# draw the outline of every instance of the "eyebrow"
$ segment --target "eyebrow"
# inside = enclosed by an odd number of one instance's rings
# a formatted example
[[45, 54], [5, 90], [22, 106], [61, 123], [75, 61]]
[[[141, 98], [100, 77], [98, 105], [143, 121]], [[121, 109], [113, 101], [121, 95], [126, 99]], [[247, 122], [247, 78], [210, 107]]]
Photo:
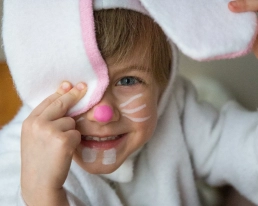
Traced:
[[132, 66], [122, 68], [122, 69], [118, 71], [122, 73], [125, 72], [125, 73], [127, 72], [134, 71], [134, 70], [148, 73], [150, 72], [150, 68], [138, 65], [130, 65]]

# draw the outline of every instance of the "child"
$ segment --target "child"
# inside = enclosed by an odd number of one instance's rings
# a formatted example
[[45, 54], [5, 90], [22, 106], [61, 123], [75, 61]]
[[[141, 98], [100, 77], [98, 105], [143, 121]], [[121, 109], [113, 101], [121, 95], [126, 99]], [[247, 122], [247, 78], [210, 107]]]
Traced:
[[[257, 136], [258, 117], [256, 113], [247, 112], [234, 102], [228, 102], [219, 114], [211, 105], [196, 102], [196, 94], [190, 83], [176, 75], [176, 49], [168, 43], [166, 37], [160, 28], [148, 17], [134, 11], [120, 9], [96, 11], [95, 16], [96, 33], [99, 49], [108, 66], [109, 84], [101, 100], [86, 112], [77, 115], [73, 118], [66, 116], [67, 112], [87, 93], [87, 85], [81, 82], [74, 86], [64, 80], [60, 88], [31, 111], [30, 107], [24, 106], [17, 117], [0, 132], [1, 150], [0, 163], [4, 169], [0, 170], [1, 187], [6, 187], [6, 194], [0, 196], [0, 205], [15, 205], [18, 200], [20, 205], [111, 205], [200, 205], [195, 184], [195, 178], [202, 178], [212, 185], [231, 184], [254, 203], [258, 204]], [[19, 170], [19, 140], [21, 130], [21, 177]], [[21, 189], [17, 192], [19, 185]]]

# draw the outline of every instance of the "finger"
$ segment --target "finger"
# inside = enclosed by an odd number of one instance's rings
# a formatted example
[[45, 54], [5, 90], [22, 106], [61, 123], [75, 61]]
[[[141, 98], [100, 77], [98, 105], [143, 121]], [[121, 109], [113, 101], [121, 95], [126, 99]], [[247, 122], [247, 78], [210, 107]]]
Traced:
[[69, 140], [69, 147], [70, 147], [74, 150], [78, 147], [81, 141], [81, 135], [79, 131], [77, 130], [70, 130], [66, 132], [65, 133], [65, 134]]
[[62, 82], [60, 86], [56, 92], [48, 97], [44, 100], [32, 111], [31, 115], [33, 116], [37, 116], [41, 114], [46, 108], [47, 107], [54, 101], [64, 94], [68, 92], [72, 87], [71, 83], [70, 83], [66, 81], [64, 82]]
[[76, 125], [75, 120], [73, 118], [69, 117], [64, 117], [59, 119], [58, 119], [53, 122], [55, 128], [58, 128], [60, 131], [65, 132], [70, 130], [74, 130]]
[[254, 11], [258, 11], [258, 1], [256, 0], [235, 0], [237, 1], [233, 1], [229, 2], [228, 6], [231, 11], [234, 12], [241, 12]]
[[60, 118], [64, 116], [70, 108], [76, 104], [85, 94], [87, 89], [86, 85], [83, 83], [79, 83], [68, 92], [56, 99], [41, 113], [41, 116], [47, 120], [52, 121]]

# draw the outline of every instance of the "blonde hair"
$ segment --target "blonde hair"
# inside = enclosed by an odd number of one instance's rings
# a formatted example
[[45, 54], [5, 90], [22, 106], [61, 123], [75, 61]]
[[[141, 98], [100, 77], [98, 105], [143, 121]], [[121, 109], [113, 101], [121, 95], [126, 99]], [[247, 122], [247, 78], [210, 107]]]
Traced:
[[143, 57], [150, 61], [151, 69], [155, 79], [160, 87], [164, 90], [169, 80], [172, 57], [170, 44], [169, 44], [165, 35], [159, 26], [149, 17], [138, 12], [122, 9], [110, 9], [106, 10], [94, 11], [95, 22], [96, 36], [99, 48], [104, 59], [115, 58], [117, 62], [129, 57], [138, 49], [139, 49]]

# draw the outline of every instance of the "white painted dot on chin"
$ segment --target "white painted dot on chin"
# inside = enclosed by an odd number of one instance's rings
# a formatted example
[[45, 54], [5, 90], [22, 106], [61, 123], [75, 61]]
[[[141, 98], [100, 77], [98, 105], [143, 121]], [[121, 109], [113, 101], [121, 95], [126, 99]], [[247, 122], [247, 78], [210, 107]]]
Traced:
[[97, 152], [99, 152], [95, 149], [89, 148], [87, 147], [83, 149], [82, 152], [82, 158], [84, 162], [92, 163], [96, 161], [97, 156]]
[[116, 149], [112, 148], [113, 149], [105, 150], [103, 154], [103, 159], [102, 161], [103, 165], [107, 165], [114, 164], [116, 161]]

